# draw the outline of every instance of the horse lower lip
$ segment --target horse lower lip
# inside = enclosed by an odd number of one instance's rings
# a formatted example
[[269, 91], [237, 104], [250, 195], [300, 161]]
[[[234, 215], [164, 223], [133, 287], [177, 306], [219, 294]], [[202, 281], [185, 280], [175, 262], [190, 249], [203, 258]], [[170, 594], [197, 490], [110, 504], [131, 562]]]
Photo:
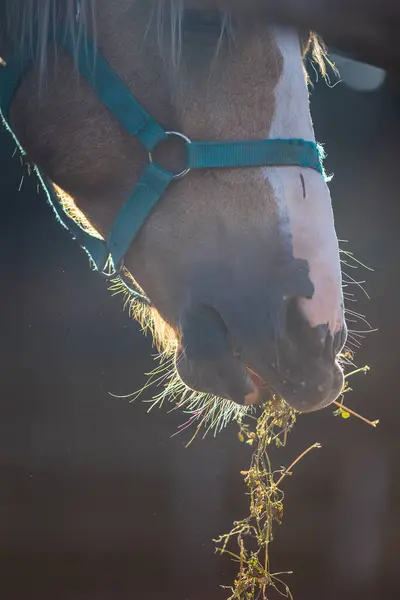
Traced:
[[261, 401], [261, 394], [260, 390], [256, 389], [254, 390], [255, 391], [250, 393], [245, 396], [243, 404], [246, 406], [250, 406], [259, 404]]

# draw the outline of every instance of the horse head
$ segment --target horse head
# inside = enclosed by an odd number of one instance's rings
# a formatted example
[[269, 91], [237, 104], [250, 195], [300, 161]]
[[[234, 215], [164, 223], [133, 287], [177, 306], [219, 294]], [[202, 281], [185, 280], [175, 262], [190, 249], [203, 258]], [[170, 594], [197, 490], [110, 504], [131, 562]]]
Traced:
[[[343, 374], [337, 358], [346, 339], [339, 253], [328, 186], [322, 172], [300, 165], [194, 170], [168, 187], [125, 254], [124, 265], [152, 303], [146, 317], [152, 319], [156, 337], [171, 355], [175, 374], [190, 389], [241, 404], [259, 404], [271, 390], [301, 412], [321, 409], [336, 399], [343, 387]], [[30, 157], [73, 202], [105, 239], [117, 215], [148, 162], [148, 153], [118, 122], [86, 81], [78, 76], [74, 59], [61, 49], [50, 51], [47, 42], [49, 26], [60, 17], [66, 25], [79, 21], [79, 36], [93, 35], [98, 48], [141, 105], [166, 129], [183, 133], [188, 139], [214, 142], [267, 139], [301, 139], [315, 144], [300, 35], [295, 30], [267, 26], [264, 21], [217, 9], [211, 0], [205, 9], [202, 0], [188, 3], [177, 0], [82, 0], [78, 3], [68, 0], [69, 13], [61, 16], [54, 0], [41, 0], [36, 34], [38, 53], [37, 67], [25, 74], [12, 103], [10, 124]], [[176, 136], [157, 148], [157, 162], [174, 172], [181, 170], [183, 146]], [[312, 36], [309, 41], [323, 64], [323, 50]], [[15, 31], [29, 35], [28, 17]], [[34, 15], [36, 0], [26, 3]], [[38, 84], [45, 72], [45, 85]]]

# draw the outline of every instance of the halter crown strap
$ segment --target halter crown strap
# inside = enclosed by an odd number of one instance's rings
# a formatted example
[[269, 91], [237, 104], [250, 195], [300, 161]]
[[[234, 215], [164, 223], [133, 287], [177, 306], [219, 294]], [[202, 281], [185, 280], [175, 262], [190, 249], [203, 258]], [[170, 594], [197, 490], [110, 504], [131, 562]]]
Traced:
[[[58, 32], [57, 41], [77, 62], [79, 70], [114, 116], [129, 133], [138, 139], [149, 152], [149, 164], [118, 214], [106, 240], [102, 240], [91, 235], [64, 212], [56, 197], [52, 184], [46, 185], [44, 175], [36, 169], [59, 221], [69, 230], [90, 256], [97, 270], [105, 274], [106, 267], [111, 265], [114, 274], [120, 268], [124, 257], [140, 229], [173, 180], [185, 175], [192, 169], [227, 168], [272, 166], [299, 166], [313, 169], [325, 176], [322, 164], [323, 150], [317, 143], [300, 139], [268, 139], [227, 142], [209, 142], [191, 141], [182, 134], [167, 131], [143, 108], [91, 41], [87, 40], [76, 49], [74, 39], [70, 33]], [[29, 50], [14, 54], [0, 70], [0, 111], [4, 122], [16, 139], [8, 123], [8, 113], [11, 102], [24, 74], [33, 62]], [[186, 164], [183, 172], [175, 174], [160, 167], [153, 161], [152, 154], [158, 143], [173, 135], [184, 138], [186, 148]], [[16, 140], [22, 153], [22, 148]]]

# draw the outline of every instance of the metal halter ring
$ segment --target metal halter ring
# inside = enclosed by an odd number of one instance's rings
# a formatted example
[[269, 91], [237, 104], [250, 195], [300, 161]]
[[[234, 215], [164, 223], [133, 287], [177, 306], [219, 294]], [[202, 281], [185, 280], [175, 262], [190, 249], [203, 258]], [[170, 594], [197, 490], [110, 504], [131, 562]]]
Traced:
[[[191, 142], [191, 141], [188, 137], [183, 134], [179, 132], [173, 131], [167, 131], [165, 132], [167, 137], [177, 137], [183, 140], [188, 144], [192, 143]], [[173, 174], [173, 179], [178, 179], [182, 178], [187, 175], [190, 171], [190, 167], [186, 167], [181, 171], [175, 174]], [[154, 164], [153, 157], [153, 153], [151, 150], [148, 154], [150, 164]]]

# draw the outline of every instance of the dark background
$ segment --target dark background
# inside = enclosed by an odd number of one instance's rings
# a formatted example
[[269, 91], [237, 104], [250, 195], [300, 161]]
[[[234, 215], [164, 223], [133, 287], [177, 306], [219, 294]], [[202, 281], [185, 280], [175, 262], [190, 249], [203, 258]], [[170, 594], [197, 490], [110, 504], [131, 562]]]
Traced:
[[[228, 559], [213, 554], [212, 537], [229, 530], [232, 521], [245, 515], [246, 502], [240, 470], [249, 466], [250, 449], [239, 444], [235, 424], [216, 438], [199, 439], [188, 449], [183, 448], [191, 433], [170, 438], [185, 416], [162, 409], [146, 414], [146, 405], [112, 398], [108, 391], [122, 394], [134, 391], [146, 381], [144, 373], [154, 368], [151, 344], [121, 309], [121, 300], [111, 297], [105, 282], [88, 268], [86, 257], [56, 223], [32, 176], [25, 178], [19, 192], [22, 170], [9, 135], [2, 133], [0, 147], [1, 243], [0, 516], [0, 597], [5, 599], [78, 600], [221, 600], [228, 595], [217, 584], [230, 584], [236, 571]], [[354, 290], [360, 300], [357, 307], [379, 331], [368, 335], [356, 358], [359, 365], [371, 364], [371, 374], [352, 379], [355, 391], [345, 398], [348, 404], [366, 416], [382, 420], [377, 431], [359, 421], [334, 418], [332, 409], [299, 418], [286, 449], [271, 452], [275, 468], [288, 463], [313, 442], [320, 441], [324, 448], [309, 455], [285, 482], [285, 516], [271, 549], [273, 571], [295, 570], [289, 580], [296, 600], [373, 600], [400, 597], [398, 556], [400, 545], [399, 351], [400, 315], [399, 307], [400, 211], [398, 199], [400, 106], [398, 92], [390, 79], [378, 91], [360, 94], [341, 85], [331, 89], [319, 83], [313, 92], [312, 107], [317, 137], [327, 145], [327, 168], [336, 174], [331, 186], [338, 235], [359, 259], [375, 270], [350, 272], [356, 279], [366, 279], [371, 301]]]

